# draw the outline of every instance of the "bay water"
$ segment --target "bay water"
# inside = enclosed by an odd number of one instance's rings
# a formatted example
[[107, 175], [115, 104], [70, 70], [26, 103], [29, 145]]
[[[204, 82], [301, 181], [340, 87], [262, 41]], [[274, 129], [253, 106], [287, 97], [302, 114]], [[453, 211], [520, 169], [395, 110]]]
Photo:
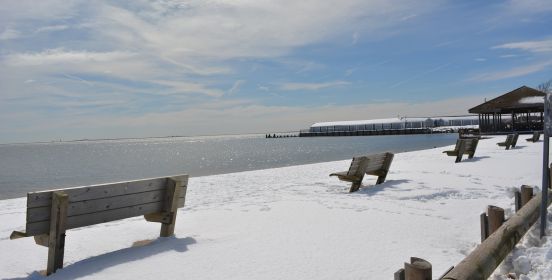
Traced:
[[85, 141], [0, 145], [0, 199], [5, 199], [25, 196], [27, 192], [121, 181], [181, 174], [188, 174], [192, 177], [305, 164], [348, 159], [356, 156], [386, 151], [401, 152], [453, 145], [457, 138], [457, 134], [433, 134], [428, 135], [359, 136], [353, 137], [303, 137], [267, 139], [260, 135], [186, 137]]

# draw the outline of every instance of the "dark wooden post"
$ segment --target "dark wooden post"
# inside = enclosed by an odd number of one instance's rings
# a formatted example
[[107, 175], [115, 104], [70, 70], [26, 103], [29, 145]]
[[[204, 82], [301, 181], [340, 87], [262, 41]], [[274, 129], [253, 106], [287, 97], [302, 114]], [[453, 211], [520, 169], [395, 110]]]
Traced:
[[52, 195], [52, 200], [50, 222], [50, 228], [48, 236], [48, 250], [47, 275], [54, 273], [58, 269], [62, 268], [63, 266], [64, 249], [68, 202], [68, 195], [61, 191], [55, 191]]
[[533, 196], [533, 188], [530, 186], [525, 185], [521, 186], [521, 205], [522, 207], [529, 202], [530, 198], [531, 200]]
[[410, 263], [405, 263], [405, 280], [432, 280], [432, 267], [430, 263], [423, 259], [414, 257], [411, 257]]
[[503, 223], [505, 219], [504, 209], [496, 206], [489, 205], [487, 208], [488, 221], [489, 229], [489, 235], [493, 234]]
[[519, 191], [515, 191], [514, 196], [515, 194], [515, 212], [517, 212], [521, 209], [522, 205], [521, 198], [521, 192]]
[[488, 218], [486, 214], [487, 213], [482, 213], [480, 216], [481, 238], [481, 242], [482, 242], [487, 239], [487, 238], [489, 235]]

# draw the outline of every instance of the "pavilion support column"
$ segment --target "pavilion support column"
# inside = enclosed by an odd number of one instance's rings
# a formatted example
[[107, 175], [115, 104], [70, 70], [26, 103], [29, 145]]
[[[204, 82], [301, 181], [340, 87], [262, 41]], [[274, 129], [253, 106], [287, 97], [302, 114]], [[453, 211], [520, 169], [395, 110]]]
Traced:
[[516, 113], [512, 112], [512, 131], [515, 131], [515, 114]]

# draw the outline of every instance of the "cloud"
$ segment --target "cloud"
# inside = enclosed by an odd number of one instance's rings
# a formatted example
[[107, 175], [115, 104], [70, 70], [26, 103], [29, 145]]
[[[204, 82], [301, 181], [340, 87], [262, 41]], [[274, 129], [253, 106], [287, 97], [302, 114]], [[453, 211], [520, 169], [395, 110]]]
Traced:
[[20, 53], [7, 55], [4, 59], [5, 63], [14, 66], [35, 66], [40, 65], [63, 64], [75, 64], [89, 62], [107, 62], [130, 58], [137, 54], [123, 51], [101, 52], [77, 51], [66, 51], [62, 49], [50, 49], [45, 51], [30, 53]]
[[535, 53], [539, 53], [552, 52], [552, 39], [546, 39], [548, 40], [532, 41], [527, 41], [508, 43], [492, 47], [492, 49], [515, 49]]
[[177, 81], [161, 80], [153, 80], [154, 83], [168, 87], [169, 91], [161, 91], [160, 94], [173, 94], [198, 93], [213, 97], [220, 97], [225, 93], [219, 89], [209, 88], [202, 84], [197, 83]]
[[360, 37], [360, 36], [359, 32], [357, 32], [355, 31], [352, 35], [352, 45], [355, 45], [358, 41]]
[[313, 83], [284, 83], [279, 86], [280, 90], [288, 91], [307, 90], [318, 90], [326, 88], [334, 87], [338, 86], [349, 85], [350, 83], [351, 82], [343, 81], [331, 81], [333, 82]]
[[479, 62], [483, 62], [488, 60], [485, 58], [475, 58], [475, 61]]
[[[222, 132], [232, 126], [216, 126], [228, 116], [234, 121], [244, 121], [243, 128], [252, 119], [236, 115], [251, 112], [259, 114], [265, 109], [272, 112], [281, 108], [258, 105], [234, 105], [213, 110], [210, 106], [223, 104], [225, 93], [235, 93], [246, 81], [236, 80], [248, 63], [278, 63], [282, 60], [300, 61], [291, 72], [301, 78], [326, 67], [312, 57], [301, 60], [295, 55], [307, 48], [327, 42], [348, 42], [352, 33], [361, 34], [367, 38], [387, 34], [390, 29], [402, 24], [409, 15], [425, 13], [439, 4], [433, 3], [416, 3], [406, 0], [365, 0], [321, 1], [317, 0], [239, 1], [216, 0], [212, 1], [104, 1], [100, 2], [53, 0], [36, 1], [4, 0], [0, 6], [0, 39], [11, 40], [8, 44], [0, 44], [0, 119], [13, 121], [10, 125], [0, 122], [0, 127], [8, 127], [13, 131], [21, 131], [16, 124], [26, 127], [29, 140], [56, 134], [69, 139], [68, 133], [95, 138], [94, 133], [101, 136], [103, 128], [114, 128], [110, 133], [117, 135], [138, 133], [125, 125], [130, 123], [145, 130], [139, 133], [151, 135], [164, 134], [171, 129], [161, 124], [162, 130], [138, 123], [149, 124], [154, 117], [161, 119], [186, 116], [194, 123], [184, 127], [196, 134], [206, 130], [194, 125], [215, 126], [212, 132]], [[315, 90], [346, 85], [350, 82], [326, 79], [330, 82], [312, 83], [287, 83], [268, 87], [272, 81], [253, 81], [261, 91], [280, 90]], [[180, 128], [181, 119], [172, 119], [171, 128]], [[260, 127], [262, 121], [271, 118], [260, 118], [254, 122]], [[92, 126], [90, 132], [85, 131], [86, 124]], [[323, 16], [305, 18], [305, 14]], [[288, 108], [298, 112], [305, 108]]]
[[538, 14], [547, 12], [552, 11], [552, 2], [548, 0], [510, 0], [504, 6], [506, 11], [512, 14]]
[[8, 40], [15, 39], [20, 37], [20, 33], [16, 30], [8, 28], [9, 29], [6, 29], [2, 32], [0, 34], [0, 40]]
[[236, 80], [231, 88], [228, 90], [228, 94], [230, 94], [230, 95], [236, 92], [240, 89], [240, 86], [244, 84], [247, 81], [243, 80]]
[[69, 26], [67, 25], [52, 25], [50, 26], [46, 26], [38, 28], [35, 32], [38, 33], [53, 32], [57, 31], [61, 31], [69, 28]]
[[552, 59], [547, 61], [541, 62], [529, 65], [517, 67], [512, 68], [507, 70], [487, 73], [481, 74], [471, 78], [467, 81], [475, 81], [479, 82], [500, 80], [517, 77], [525, 76], [534, 73], [542, 71], [546, 69], [552, 65]]

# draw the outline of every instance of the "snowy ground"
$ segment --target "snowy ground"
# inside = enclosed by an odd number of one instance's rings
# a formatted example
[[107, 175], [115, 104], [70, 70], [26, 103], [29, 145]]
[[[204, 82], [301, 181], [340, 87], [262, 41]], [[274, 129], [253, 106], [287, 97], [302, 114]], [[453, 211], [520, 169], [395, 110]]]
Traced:
[[[347, 170], [350, 160], [193, 178], [189, 182], [187, 206], [179, 210], [174, 238], [158, 238], [159, 224], [147, 222], [139, 217], [67, 231], [64, 267], [48, 279], [317, 279], [388, 279], [413, 255], [432, 262], [435, 277], [460, 261], [478, 244], [480, 237], [479, 215], [490, 204], [505, 208], [509, 217], [513, 208], [513, 189], [525, 184], [540, 185], [542, 143], [528, 143], [521, 136], [517, 148], [507, 151], [495, 145], [505, 136], [480, 141], [475, 158], [455, 164], [453, 158], [441, 153], [451, 147], [396, 154], [386, 182], [374, 187], [375, 177], [365, 176], [362, 189], [356, 193], [348, 193], [349, 184], [328, 176], [331, 172]], [[0, 200], [0, 279], [42, 279], [41, 271], [46, 267], [47, 249], [34, 244], [33, 238], [8, 240], [11, 230], [23, 229], [25, 220], [25, 199]], [[527, 274], [524, 279], [551, 279], [552, 240], [538, 241], [533, 232], [502, 266], [496, 279], [504, 278], [504, 274], [517, 271]]]

